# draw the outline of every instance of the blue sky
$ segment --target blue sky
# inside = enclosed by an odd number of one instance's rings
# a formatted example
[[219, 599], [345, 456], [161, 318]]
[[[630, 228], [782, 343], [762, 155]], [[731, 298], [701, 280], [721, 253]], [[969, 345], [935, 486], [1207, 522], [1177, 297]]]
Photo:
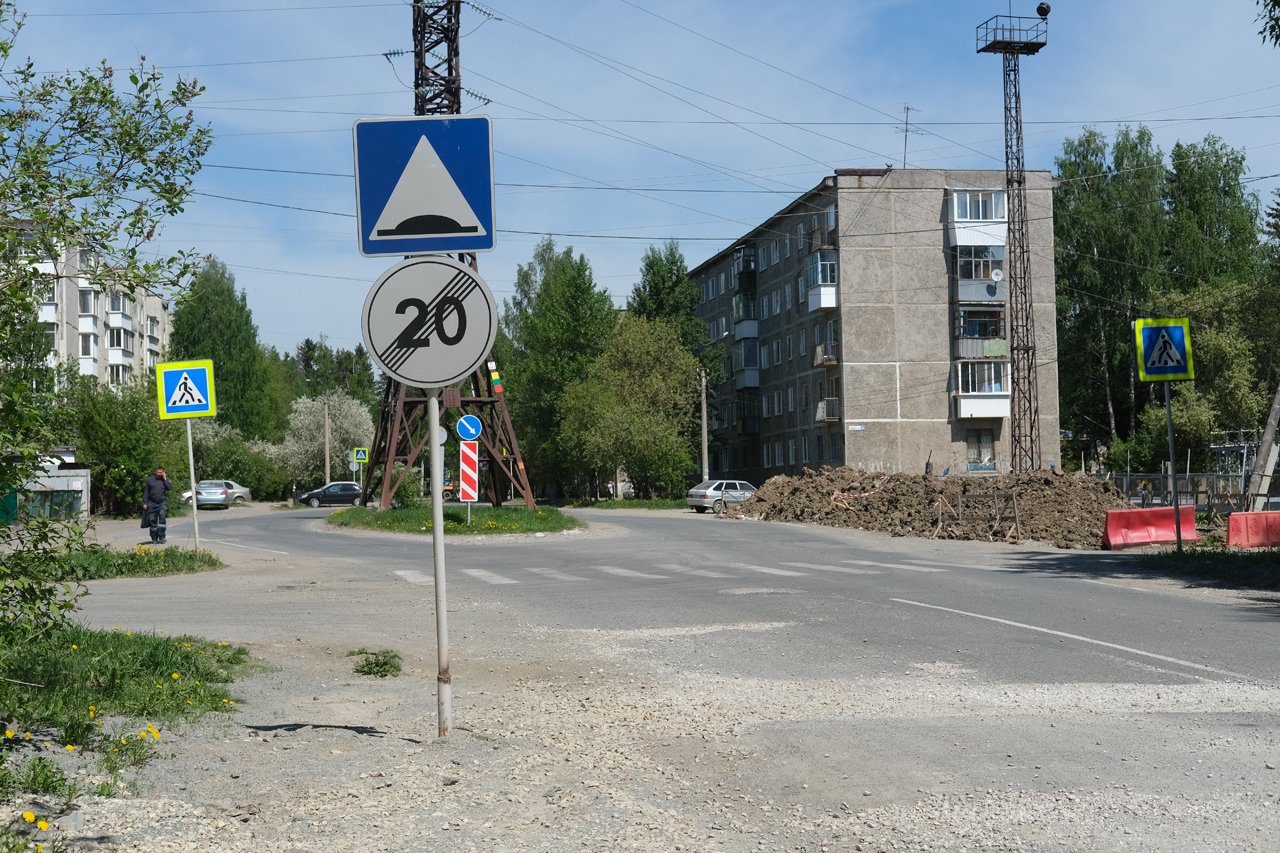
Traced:
[[[995, 14], [1033, 15], [1031, 0], [808, 0], [496, 0], [462, 9], [462, 84], [490, 102], [466, 96], [463, 110], [493, 116], [497, 248], [479, 256], [479, 270], [500, 301], [511, 296], [517, 265], [528, 262], [541, 234], [586, 255], [600, 284], [622, 305], [635, 283], [645, 247], [676, 237], [691, 268], [840, 167], [902, 165], [904, 104], [912, 107], [906, 164], [921, 168], [1003, 168], [1001, 59], [975, 53], [975, 26]], [[213, 127], [215, 141], [186, 212], [169, 225], [156, 245], [166, 252], [183, 246], [215, 255], [228, 265], [248, 297], [263, 342], [286, 351], [308, 336], [350, 348], [360, 341], [360, 311], [369, 286], [396, 258], [362, 258], [357, 247], [351, 126], [355, 119], [412, 115], [409, 0], [18, 0], [28, 19], [15, 51], [49, 72], [106, 61], [120, 69], [146, 62], [205, 84], [197, 115]], [[1119, 122], [1148, 123], [1163, 149], [1213, 133], [1246, 152], [1253, 186], [1266, 204], [1280, 176], [1280, 51], [1261, 44], [1254, 0], [1057, 0], [1049, 19], [1049, 46], [1021, 63], [1027, 168], [1052, 169], [1063, 140], [1092, 125], [1110, 135]]]

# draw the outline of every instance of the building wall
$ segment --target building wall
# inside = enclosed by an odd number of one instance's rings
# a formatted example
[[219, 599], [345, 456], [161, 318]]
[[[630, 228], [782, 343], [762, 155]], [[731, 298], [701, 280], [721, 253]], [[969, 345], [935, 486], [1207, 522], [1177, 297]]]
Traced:
[[[840, 170], [733, 245], [690, 272], [705, 291], [699, 310], [713, 338], [728, 332], [727, 381], [713, 392], [711, 475], [760, 480], [830, 463], [872, 470], [922, 472], [930, 461], [935, 472], [1009, 469], [1007, 289], [1000, 281], [959, 280], [956, 244], [1004, 249], [1006, 221], [955, 221], [955, 192], [1004, 189], [1004, 171], [880, 170]], [[1027, 174], [1030, 263], [1036, 331], [1042, 466], [1056, 460], [1059, 447], [1051, 183], [1048, 173]], [[972, 317], [1004, 311], [1006, 321], [998, 339], [960, 340], [959, 329], [987, 328]], [[760, 351], [759, 386], [732, 351], [753, 345]], [[734, 323], [735, 296], [754, 299], [755, 318]], [[1004, 380], [984, 383], [980, 392], [960, 391], [962, 364], [976, 356], [983, 365], [964, 365], [967, 386], [993, 375]], [[735, 276], [735, 261], [753, 253], [754, 273]], [[834, 283], [824, 271], [814, 273], [815, 259], [833, 259]], [[759, 421], [744, 421], [743, 413], [759, 406]], [[972, 322], [961, 325], [961, 305]]]
[[132, 299], [111, 291], [109, 275], [95, 274], [93, 259], [88, 253], [70, 248], [58, 260], [41, 263], [39, 268], [54, 277], [54, 284], [46, 293], [38, 311], [51, 343], [50, 363], [68, 361], [78, 366], [80, 374], [94, 376], [104, 383], [116, 385], [147, 378], [168, 349], [171, 321], [167, 300], [153, 294], [141, 293]]

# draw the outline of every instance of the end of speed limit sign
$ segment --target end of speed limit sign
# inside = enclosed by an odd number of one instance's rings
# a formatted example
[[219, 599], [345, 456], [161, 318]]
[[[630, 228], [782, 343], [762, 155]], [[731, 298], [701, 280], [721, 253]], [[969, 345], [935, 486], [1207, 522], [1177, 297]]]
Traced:
[[469, 375], [484, 361], [496, 338], [497, 312], [494, 297], [484, 281], [468, 267], [446, 256], [412, 256], [388, 270], [374, 283], [365, 300], [362, 321], [364, 342], [375, 363], [390, 377], [410, 387], [436, 388], [454, 384]]

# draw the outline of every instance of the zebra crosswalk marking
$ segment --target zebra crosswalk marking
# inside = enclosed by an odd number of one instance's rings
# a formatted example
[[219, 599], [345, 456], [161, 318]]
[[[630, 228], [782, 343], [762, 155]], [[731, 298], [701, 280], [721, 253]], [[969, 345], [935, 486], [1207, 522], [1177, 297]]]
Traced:
[[566, 573], [553, 568], [539, 567], [525, 567], [524, 571], [533, 573], [561, 581], [580, 581], [585, 580], [584, 578]]
[[878, 574], [883, 573], [875, 570], [848, 568], [850, 567], [800, 562], [786, 562], [781, 565], [798, 568], [810, 569], [818, 571], [826, 571], [845, 574], [861, 575]]
[[767, 574], [783, 576], [805, 576], [809, 573], [756, 565], [740, 563], [732, 563], [731, 567]]
[[623, 577], [630, 577], [652, 579], [665, 579], [667, 576], [641, 572], [616, 566], [606, 565], [595, 565], [588, 567], [605, 573]]
[[849, 564], [880, 567], [927, 573], [945, 572], [949, 569], [942, 568], [896, 563], [878, 562], [874, 561], [855, 559], [846, 559], [841, 561], [842, 563]]
[[461, 569], [463, 573], [493, 585], [508, 584], [517, 584], [521, 582], [483, 569]]
[[398, 570], [392, 573], [404, 580], [414, 584], [434, 584], [434, 577], [419, 570]]
[[683, 574], [687, 574], [712, 578], [726, 578], [733, 577], [733, 575], [723, 573], [710, 570], [692, 568], [674, 564], [656, 564], [653, 567]]

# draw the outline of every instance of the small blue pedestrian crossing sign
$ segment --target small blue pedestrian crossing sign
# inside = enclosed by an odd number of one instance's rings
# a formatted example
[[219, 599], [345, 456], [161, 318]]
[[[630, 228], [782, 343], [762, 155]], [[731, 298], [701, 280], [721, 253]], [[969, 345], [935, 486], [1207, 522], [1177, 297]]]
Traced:
[[353, 453], [353, 461], [357, 463], [367, 463], [368, 459], [368, 448], [360, 447], [362, 448], [354, 448]]
[[1134, 321], [1135, 341], [1139, 380], [1145, 382], [1194, 380], [1193, 356], [1188, 318], [1161, 318], [1157, 319], [1139, 319]]
[[162, 363], [156, 366], [157, 395], [160, 419], [171, 419], [216, 416], [216, 396], [212, 360], [195, 360], [191, 361]]
[[494, 194], [491, 125], [488, 115], [437, 115], [358, 120], [353, 127], [359, 249], [363, 255], [376, 257], [439, 253], [487, 251], [494, 249]]

